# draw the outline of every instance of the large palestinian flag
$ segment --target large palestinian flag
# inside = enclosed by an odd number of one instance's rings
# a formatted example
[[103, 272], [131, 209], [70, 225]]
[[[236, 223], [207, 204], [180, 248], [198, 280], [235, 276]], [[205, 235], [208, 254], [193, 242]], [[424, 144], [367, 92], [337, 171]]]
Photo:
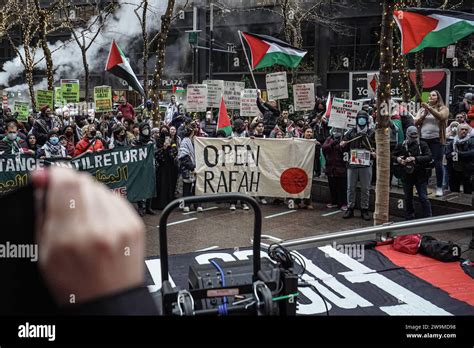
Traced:
[[106, 66], [106, 70], [116, 76], [126, 81], [129, 85], [131, 87], [138, 92], [143, 96], [145, 95], [144, 90], [137, 78], [130, 65], [126, 57], [115, 41], [112, 41], [111, 47], [108, 58]]
[[428, 47], [445, 47], [473, 33], [474, 33], [474, 14], [455, 11], [417, 8], [409, 8], [398, 11], [394, 11], [394, 17], [401, 32], [402, 36], [402, 53], [404, 54], [416, 52]]
[[248, 33], [244, 32], [240, 32], [240, 33], [250, 47], [251, 57], [251, 68], [255, 70], [278, 64], [291, 68], [296, 68], [300, 63], [303, 57], [306, 55], [307, 51], [301, 50], [273, 37]]

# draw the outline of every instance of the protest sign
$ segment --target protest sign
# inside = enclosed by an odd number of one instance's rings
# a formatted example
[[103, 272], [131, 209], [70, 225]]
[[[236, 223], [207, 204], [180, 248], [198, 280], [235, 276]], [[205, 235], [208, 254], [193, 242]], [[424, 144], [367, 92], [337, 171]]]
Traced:
[[110, 86], [98, 86], [94, 88], [94, 93], [95, 111], [98, 112], [105, 112], [112, 111], [112, 90]]
[[226, 104], [227, 109], [239, 109], [240, 107], [240, 103], [241, 91], [246, 88], [245, 87], [245, 82], [225, 81], [224, 84], [224, 100]]
[[240, 114], [242, 116], [247, 116], [254, 117], [259, 115], [260, 113], [256, 103], [257, 95], [257, 90], [255, 89], [245, 89], [241, 91]]
[[67, 80], [61, 80], [61, 89], [62, 99], [68, 103], [78, 103], [80, 98], [79, 80], [75, 79], [69, 79]]
[[332, 105], [329, 120], [329, 126], [331, 127], [345, 129], [352, 128], [356, 126], [355, 119], [357, 114], [362, 108], [362, 103], [360, 102], [333, 97]]
[[[196, 194], [209, 194], [231, 192], [238, 192], [256, 196], [305, 198], [310, 197], [315, 153], [315, 140], [310, 140], [294, 138], [288, 139], [268, 139], [234, 138], [230, 139], [218, 138], [207, 138], [195, 137], [196, 167], [197, 178], [196, 189]], [[288, 156], [288, 154], [298, 154], [298, 156]]]
[[270, 100], [288, 99], [287, 72], [280, 72], [276, 73], [266, 74], [266, 82], [268, 97], [269, 101]]
[[208, 105], [206, 105], [210, 108], [219, 108], [220, 106], [220, 102], [221, 98], [224, 93], [224, 81], [222, 80], [206, 80], [202, 82], [204, 83], [203, 84], [207, 85], [208, 94], [207, 95], [207, 99]]
[[41, 109], [42, 107], [47, 106], [53, 109], [54, 105], [54, 91], [46, 90], [37, 90], [36, 93], [36, 103], [37, 108]]
[[17, 120], [22, 122], [26, 122], [28, 121], [29, 111], [29, 103], [27, 102], [18, 101], [14, 101], [13, 113], [16, 113], [17, 111], [18, 115]]
[[313, 110], [315, 105], [314, 83], [309, 83], [307, 84], [301, 84], [293, 85], [294, 109], [296, 111], [302, 111]]
[[192, 84], [188, 86], [187, 93], [187, 97], [186, 110], [189, 112], [205, 112], [207, 108], [207, 85], [203, 84]]

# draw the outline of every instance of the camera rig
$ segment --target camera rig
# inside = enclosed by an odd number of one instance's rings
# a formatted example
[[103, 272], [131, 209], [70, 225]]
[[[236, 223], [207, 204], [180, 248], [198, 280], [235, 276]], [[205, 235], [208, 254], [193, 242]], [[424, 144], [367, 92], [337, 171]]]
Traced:
[[[230, 193], [224, 194], [187, 197], [175, 200], [165, 207], [160, 218], [159, 230], [162, 288], [156, 296], [164, 315], [228, 315], [232, 314], [241, 315], [274, 315], [287, 316], [296, 315], [296, 306], [298, 291], [298, 277], [293, 270], [294, 265], [288, 252], [284, 249], [277, 246], [268, 251], [271, 259], [261, 260], [260, 249], [262, 221], [262, 213], [257, 201], [253, 198], [243, 194]], [[216, 259], [211, 259], [210, 264], [200, 265], [196, 264], [190, 265], [188, 281], [190, 289], [182, 289], [172, 286], [168, 276], [169, 271], [167, 237], [167, 220], [172, 211], [184, 204], [188, 205], [213, 202], [220, 203], [239, 200], [246, 203], [253, 208], [254, 216], [253, 256], [249, 260], [237, 261], [224, 261]]]

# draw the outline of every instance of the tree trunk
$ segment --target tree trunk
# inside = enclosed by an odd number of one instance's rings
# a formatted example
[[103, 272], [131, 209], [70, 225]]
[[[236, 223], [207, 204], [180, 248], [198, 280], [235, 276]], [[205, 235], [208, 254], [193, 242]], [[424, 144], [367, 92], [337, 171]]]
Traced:
[[87, 53], [83, 48], [82, 50], [82, 57], [84, 69], [84, 73], [85, 77], [84, 81], [85, 87], [84, 85], [85, 91], [85, 101], [88, 102], [89, 94], [89, 83], [90, 73], [88, 64], [87, 59]]
[[380, 49], [381, 54], [380, 59], [380, 73], [379, 78], [380, 84], [377, 95], [377, 122], [375, 138], [376, 138], [376, 150], [377, 166], [376, 171], [377, 175], [375, 200], [374, 224], [379, 225], [388, 222], [389, 218], [389, 204], [390, 192], [389, 188], [390, 166], [390, 115], [389, 108], [391, 97], [391, 82], [393, 67], [393, 20], [392, 15], [394, 8], [394, 4], [392, 0], [384, 0], [383, 5], [383, 17], [382, 17]]
[[160, 84], [160, 82], [165, 64], [165, 57], [166, 43], [168, 35], [170, 28], [173, 11], [175, 3], [175, 0], [168, 0], [167, 8], [165, 14], [160, 18], [162, 19], [159, 37], [157, 42], [155, 70], [153, 76], [153, 83], [150, 95], [155, 105], [155, 108], [153, 112], [153, 118], [160, 120], [159, 111], [158, 89]]
[[54, 69], [52, 57], [47, 41], [47, 27], [48, 25], [45, 12], [40, 7], [39, 0], [35, 0], [35, 5], [39, 23], [39, 38], [42, 49], [44, 53], [44, 57], [46, 64], [46, 69], [48, 85], [48, 90], [53, 90], [54, 86]]
[[36, 111], [36, 101], [34, 88], [33, 71], [33, 66], [29, 62], [27, 67], [25, 67], [25, 72], [28, 86], [29, 90], [31, 103], [32, 105], [32, 109]]

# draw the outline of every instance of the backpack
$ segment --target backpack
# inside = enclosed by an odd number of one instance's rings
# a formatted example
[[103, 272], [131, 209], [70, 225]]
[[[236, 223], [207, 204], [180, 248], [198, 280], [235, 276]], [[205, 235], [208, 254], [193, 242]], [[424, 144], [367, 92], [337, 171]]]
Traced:
[[420, 253], [438, 260], [443, 262], [447, 262], [458, 261], [460, 257], [461, 253], [461, 248], [457, 245], [452, 242], [440, 241], [430, 236], [423, 236], [420, 247]]
[[405, 235], [396, 237], [393, 242], [393, 248], [398, 251], [403, 253], [412, 254], [412, 255], [417, 253], [420, 247], [421, 241], [422, 239], [420, 234], [413, 234], [409, 235]]

